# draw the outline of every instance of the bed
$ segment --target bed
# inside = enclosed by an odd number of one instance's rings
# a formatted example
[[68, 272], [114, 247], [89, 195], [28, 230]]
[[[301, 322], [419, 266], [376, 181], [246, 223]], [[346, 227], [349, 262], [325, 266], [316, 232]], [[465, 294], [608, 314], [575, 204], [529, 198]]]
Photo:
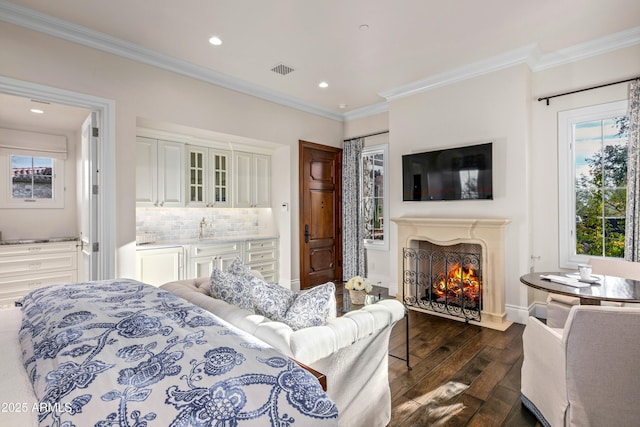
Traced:
[[[3, 405], [13, 402], [13, 406], [3, 411], [2, 417], [13, 425], [70, 426], [244, 426], [328, 426], [337, 425], [338, 410], [313, 376], [290, 359], [256, 338], [243, 332], [206, 311], [166, 291], [132, 280], [112, 280], [51, 286], [33, 291], [23, 299], [21, 309], [4, 310], [0, 317], [0, 345], [13, 345], [0, 370]], [[19, 385], [20, 391], [12, 392], [13, 383]]]

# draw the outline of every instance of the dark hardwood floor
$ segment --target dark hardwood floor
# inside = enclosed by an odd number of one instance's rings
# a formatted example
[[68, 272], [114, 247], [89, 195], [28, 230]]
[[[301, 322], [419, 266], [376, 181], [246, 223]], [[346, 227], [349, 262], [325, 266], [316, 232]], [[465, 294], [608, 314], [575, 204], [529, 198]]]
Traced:
[[[406, 362], [389, 356], [389, 378], [392, 396], [392, 419], [389, 426], [400, 427], [439, 426], [541, 426], [534, 417], [520, 402], [520, 372], [523, 358], [522, 339], [524, 325], [513, 324], [504, 332], [479, 327], [425, 313], [409, 310], [410, 362], [413, 370], [407, 370]], [[405, 321], [401, 320], [394, 326], [390, 341], [390, 354], [405, 357]]]

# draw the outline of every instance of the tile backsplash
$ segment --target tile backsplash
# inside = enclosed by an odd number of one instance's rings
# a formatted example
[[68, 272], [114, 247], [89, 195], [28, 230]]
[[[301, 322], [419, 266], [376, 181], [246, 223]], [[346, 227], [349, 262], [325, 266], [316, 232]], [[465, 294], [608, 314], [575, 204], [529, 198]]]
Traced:
[[204, 217], [207, 225], [203, 229], [203, 238], [254, 236], [260, 234], [259, 209], [174, 208], [136, 208], [136, 233], [144, 232], [155, 233], [157, 241], [181, 241], [199, 238], [200, 223]]

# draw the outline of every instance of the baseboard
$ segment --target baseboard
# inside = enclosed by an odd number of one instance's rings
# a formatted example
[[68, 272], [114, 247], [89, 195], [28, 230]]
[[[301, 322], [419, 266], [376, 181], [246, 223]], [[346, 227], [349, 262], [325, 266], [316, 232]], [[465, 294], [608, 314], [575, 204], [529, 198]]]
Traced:
[[529, 310], [525, 307], [518, 306], [512, 305], [506, 305], [505, 307], [506, 317], [509, 321], [521, 324], [526, 324], [529, 316]]

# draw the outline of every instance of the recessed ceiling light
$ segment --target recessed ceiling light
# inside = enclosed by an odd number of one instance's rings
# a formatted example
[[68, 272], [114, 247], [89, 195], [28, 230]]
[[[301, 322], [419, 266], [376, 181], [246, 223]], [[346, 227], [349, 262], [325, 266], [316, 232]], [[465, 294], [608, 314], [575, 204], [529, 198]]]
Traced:
[[363, 31], [367, 31], [369, 29], [369, 25], [365, 24], [363, 24], [359, 26], [359, 30]]
[[323, 82], [320, 82], [318, 86], [321, 88], [326, 88], [330, 85], [325, 81], [321, 81]]
[[213, 36], [209, 39], [209, 43], [215, 46], [218, 46], [222, 44], [222, 40], [217, 36]]
[[339, 106], [340, 109], [344, 109], [347, 108], [348, 104], [344, 103], [340, 103]]
[[43, 114], [44, 112], [44, 111], [40, 109], [39, 109], [34, 108], [30, 109], [30, 112], [37, 114]]

